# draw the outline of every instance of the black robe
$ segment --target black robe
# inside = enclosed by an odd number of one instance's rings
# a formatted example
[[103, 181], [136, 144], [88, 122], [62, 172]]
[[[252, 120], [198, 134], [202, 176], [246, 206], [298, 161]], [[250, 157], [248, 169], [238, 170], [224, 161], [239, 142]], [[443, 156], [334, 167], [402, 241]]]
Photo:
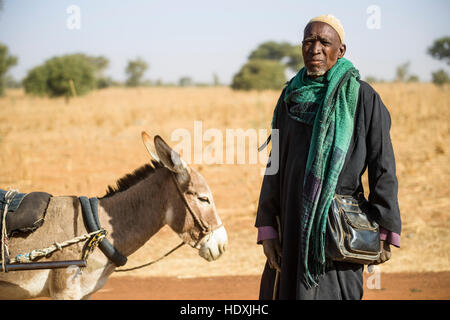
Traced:
[[[280, 215], [282, 240], [282, 261], [278, 295], [278, 299], [361, 299], [363, 292], [363, 265], [351, 263], [334, 262], [321, 279], [317, 287], [307, 289], [303, 282], [303, 266], [299, 241], [301, 198], [304, 176], [312, 132], [312, 127], [289, 118], [286, 108], [291, 107], [283, 101], [284, 90], [279, 98], [275, 128], [279, 129], [279, 169], [276, 175], [264, 175], [260, 196], [255, 226], [271, 226], [277, 229], [276, 215]], [[361, 178], [367, 167], [370, 192], [368, 198], [378, 223], [387, 230], [400, 234], [401, 222], [397, 197], [398, 185], [396, 175], [394, 154], [389, 133], [391, 122], [389, 113], [378, 95], [370, 85], [360, 80], [360, 86], [353, 133], [342, 170], [337, 183], [336, 194], [355, 195], [360, 192], [364, 192]], [[267, 262], [261, 279], [260, 299], [272, 299], [272, 294], [275, 272]]]

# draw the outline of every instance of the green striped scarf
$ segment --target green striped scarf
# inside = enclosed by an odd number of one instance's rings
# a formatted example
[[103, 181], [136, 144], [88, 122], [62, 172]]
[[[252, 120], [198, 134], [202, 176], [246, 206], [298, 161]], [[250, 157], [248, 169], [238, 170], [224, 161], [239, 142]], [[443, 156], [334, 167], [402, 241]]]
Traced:
[[325, 271], [326, 262], [325, 255], [325, 239], [327, 216], [335, 190], [338, 178], [342, 168], [353, 131], [354, 117], [359, 91], [359, 72], [348, 59], [342, 58], [323, 76], [315, 79], [308, 78], [304, 66], [289, 83], [286, 88], [284, 99], [289, 106], [295, 106], [296, 111], [288, 112], [290, 117], [296, 120], [313, 126], [311, 142], [308, 155], [303, 185], [301, 223], [301, 247], [305, 272], [304, 282], [309, 287], [317, 285], [319, 278]]

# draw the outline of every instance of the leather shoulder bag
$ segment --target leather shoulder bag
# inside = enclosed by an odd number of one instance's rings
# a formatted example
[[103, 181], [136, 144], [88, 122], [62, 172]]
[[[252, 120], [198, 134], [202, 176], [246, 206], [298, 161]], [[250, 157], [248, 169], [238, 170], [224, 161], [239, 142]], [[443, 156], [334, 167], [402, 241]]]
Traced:
[[370, 204], [361, 193], [356, 198], [352, 196], [335, 194], [333, 198], [328, 216], [327, 227], [327, 233], [326, 254], [329, 259], [336, 261], [343, 261], [364, 264], [368, 264], [372, 263], [378, 259], [381, 251], [380, 242], [379, 226], [370, 216], [369, 212]]

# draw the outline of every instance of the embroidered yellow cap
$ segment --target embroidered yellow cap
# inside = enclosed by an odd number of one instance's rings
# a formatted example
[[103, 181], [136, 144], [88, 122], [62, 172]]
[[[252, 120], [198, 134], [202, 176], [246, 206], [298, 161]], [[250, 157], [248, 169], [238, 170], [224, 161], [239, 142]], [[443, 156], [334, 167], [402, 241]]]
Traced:
[[308, 24], [312, 22], [322, 22], [326, 23], [336, 30], [341, 40], [341, 43], [344, 43], [345, 35], [344, 29], [340, 21], [334, 16], [330, 14], [326, 14], [328, 15], [322, 15], [311, 19]]

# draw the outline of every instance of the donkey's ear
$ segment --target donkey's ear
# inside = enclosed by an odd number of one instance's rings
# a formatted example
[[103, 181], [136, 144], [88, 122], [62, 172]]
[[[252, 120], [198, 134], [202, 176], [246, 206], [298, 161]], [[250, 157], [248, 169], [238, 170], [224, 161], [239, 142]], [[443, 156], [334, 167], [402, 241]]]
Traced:
[[191, 178], [189, 172], [187, 165], [177, 152], [171, 149], [171, 148], [161, 137], [157, 135], [154, 139], [155, 147], [161, 163], [170, 170], [175, 173], [175, 177], [182, 189], [186, 189]]
[[144, 131], [142, 131], [141, 134], [143, 142], [147, 150], [153, 159], [157, 161], [157, 162], [161, 162], [154, 148], [152, 140], [150, 135], [149, 135]]
[[162, 163], [170, 170], [177, 173], [188, 172], [188, 168], [185, 162], [176, 151], [175, 151], [157, 134], [154, 139], [155, 148], [159, 158]]

